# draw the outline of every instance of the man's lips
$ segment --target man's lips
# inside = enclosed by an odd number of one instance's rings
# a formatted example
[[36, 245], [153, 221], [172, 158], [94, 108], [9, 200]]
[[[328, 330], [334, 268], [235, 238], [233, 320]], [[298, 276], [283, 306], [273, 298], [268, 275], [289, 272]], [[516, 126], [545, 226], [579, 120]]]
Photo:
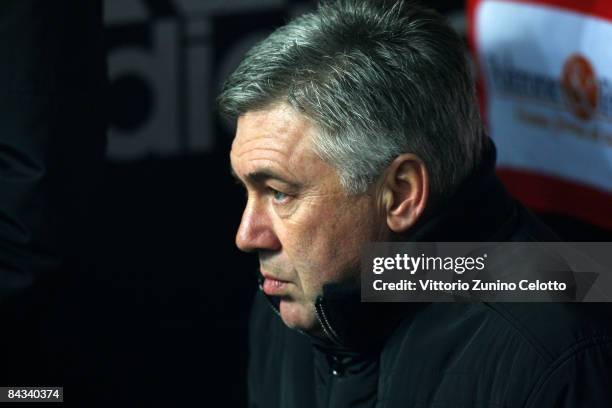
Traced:
[[265, 273], [262, 273], [263, 277], [264, 277], [263, 288], [264, 293], [272, 296], [277, 295], [281, 295], [285, 293], [288, 281], [281, 280]]

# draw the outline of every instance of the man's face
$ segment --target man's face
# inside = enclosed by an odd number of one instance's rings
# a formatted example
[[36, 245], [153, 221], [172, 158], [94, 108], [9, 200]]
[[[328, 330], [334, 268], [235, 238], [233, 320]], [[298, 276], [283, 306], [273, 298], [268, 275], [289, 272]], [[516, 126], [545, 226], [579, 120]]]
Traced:
[[280, 297], [280, 314], [287, 326], [308, 331], [318, 328], [314, 303], [324, 284], [350, 280], [358, 280], [360, 255], [364, 244], [379, 238], [379, 224], [373, 199], [368, 195], [349, 195], [341, 185], [335, 168], [322, 160], [315, 154], [312, 143], [312, 136], [316, 130], [309, 121], [286, 105], [277, 105], [266, 110], [246, 113], [238, 119], [237, 133], [232, 145], [231, 158], [233, 172], [246, 187], [248, 198], [236, 239], [237, 246], [244, 251], [258, 251], [261, 273], [265, 277], [264, 290], [266, 294]]

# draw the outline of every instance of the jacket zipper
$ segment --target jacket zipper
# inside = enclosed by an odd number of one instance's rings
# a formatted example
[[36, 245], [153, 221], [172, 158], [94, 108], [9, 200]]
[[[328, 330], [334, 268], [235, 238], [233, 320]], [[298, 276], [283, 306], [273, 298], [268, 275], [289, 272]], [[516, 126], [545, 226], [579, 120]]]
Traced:
[[332, 327], [327, 317], [323, 303], [323, 299], [320, 295], [315, 302], [315, 309], [317, 318], [326, 336], [335, 344], [339, 346], [343, 345], [339, 337]]

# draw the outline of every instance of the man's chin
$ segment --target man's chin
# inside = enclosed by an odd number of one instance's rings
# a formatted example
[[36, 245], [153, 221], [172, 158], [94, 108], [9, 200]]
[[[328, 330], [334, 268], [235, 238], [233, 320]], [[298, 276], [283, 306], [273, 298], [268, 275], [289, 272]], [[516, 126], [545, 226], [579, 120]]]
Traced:
[[307, 305], [288, 299], [281, 299], [279, 307], [280, 314], [283, 321], [289, 328], [302, 330], [307, 332], [312, 331], [317, 327], [317, 320], [314, 305]]

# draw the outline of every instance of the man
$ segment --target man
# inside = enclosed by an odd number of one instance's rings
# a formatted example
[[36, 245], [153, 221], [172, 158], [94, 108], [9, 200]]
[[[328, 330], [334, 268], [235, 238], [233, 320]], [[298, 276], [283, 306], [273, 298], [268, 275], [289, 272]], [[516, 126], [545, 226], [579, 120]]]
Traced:
[[248, 199], [235, 241], [240, 249], [259, 254], [262, 292], [255, 297], [250, 334], [249, 400], [252, 407], [422, 407], [612, 406], [611, 394], [612, 335], [599, 323], [605, 309], [555, 304], [363, 304], [359, 302], [359, 259], [366, 242], [380, 241], [552, 241], [556, 237], [506, 194], [494, 173], [495, 149], [483, 133], [469, 70], [464, 59], [461, 42], [438, 14], [419, 5], [400, 1], [339, 1], [322, 4], [317, 12], [297, 18], [254, 47], [226, 83], [219, 101], [224, 114], [239, 119], [230, 157], [233, 173], [246, 188]]

